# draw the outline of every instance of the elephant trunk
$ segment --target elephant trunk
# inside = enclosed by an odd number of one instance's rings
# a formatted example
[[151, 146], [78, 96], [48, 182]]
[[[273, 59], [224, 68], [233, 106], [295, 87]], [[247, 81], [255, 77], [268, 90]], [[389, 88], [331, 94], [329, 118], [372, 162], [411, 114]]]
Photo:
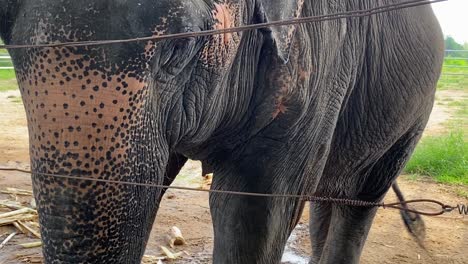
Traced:
[[81, 179], [67, 179], [44, 175], [49, 174], [69, 175], [88, 178], [130, 182], [162, 184], [164, 177], [164, 171], [168, 157], [167, 144], [163, 143], [158, 124], [153, 120], [159, 120], [147, 101], [152, 98], [144, 72], [135, 67], [131, 70], [96, 66], [105, 65], [105, 61], [98, 62], [86, 55], [80, 55], [75, 49], [45, 49], [19, 58], [17, 53], [13, 53], [14, 62], [26, 61], [32, 64], [17, 67], [18, 78], [28, 120], [33, 186], [39, 213], [46, 262], [50, 263], [59, 260], [63, 263], [137, 263], [142, 256], [162, 194], [161, 190], [122, 184], [110, 183]]

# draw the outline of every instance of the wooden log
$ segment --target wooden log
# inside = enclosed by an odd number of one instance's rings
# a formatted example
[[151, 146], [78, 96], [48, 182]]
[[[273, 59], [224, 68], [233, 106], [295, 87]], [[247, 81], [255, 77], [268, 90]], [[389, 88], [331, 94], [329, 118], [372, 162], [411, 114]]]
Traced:
[[20, 244], [21, 247], [26, 248], [33, 248], [42, 246], [42, 242], [41, 241], [37, 241], [35, 242]]
[[20, 225], [29, 232], [38, 238], [41, 238], [41, 236], [39, 232], [26, 225], [24, 222], [20, 221], [18, 221], [19, 225]]
[[6, 188], [6, 190], [1, 190], [0, 192], [6, 194], [20, 195], [27, 196], [32, 196], [33, 194], [33, 192], [28, 190], [19, 189], [15, 188]]
[[36, 220], [38, 216], [35, 214], [20, 214], [22, 215], [17, 215], [6, 218], [0, 219], [0, 226], [8, 225], [12, 225], [14, 222], [21, 221], [27, 221]]
[[25, 257], [17, 257], [17, 259], [23, 263], [44, 263], [43, 260], [44, 259], [40, 256], [29, 256]]
[[142, 263], [146, 264], [147, 263], [154, 263], [158, 261], [164, 260], [167, 258], [164, 256], [156, 256], [148, 255], [144, 255], [142, 261]]
[[0, 208], [4, 208], [2, 207], [9, 208], [15, 210], [17, 210], [22, 209], [27, 207], [20, 205], [22, 204], [16, 201], [2, 200], [0, 200]]
[[22, 214], [35, 213], [37, 212], [33, 209], [29, 208], [24, 207], [26, 208], [24, 208], [10, 212], [5, 213], [1, 214], [0, 215], [0, 219], [1, 219], [5, 218]]
[[174, 226], [170, 229], [169, 234], [166, 235], [166, 240], [168, 244], [171, 248], [174, 248], [175, 245], [183, 245], [186, 243], [181, 231], [178, 227]]
[[0, 249], [2, 249], [14, 236], [18, 233], [14, 232], [10, 234], [0, 245]]
[[29, 221], [26, 223], [30, 226], [31, 226], [35, 227], [39, 229], [40, 228], [40, 224], [37, 222]]
[[17, 230], [24, 234], [26, 234], [25, 230], [23, 228], [18, 222], [14, 222], [13, 224]]
[[160, 247], [164, 254], [167, 258], [167, 259], [172, 260], [176, 259], [176, 258], [172, 252], [167, 248], [163, 246], [160, 246]]

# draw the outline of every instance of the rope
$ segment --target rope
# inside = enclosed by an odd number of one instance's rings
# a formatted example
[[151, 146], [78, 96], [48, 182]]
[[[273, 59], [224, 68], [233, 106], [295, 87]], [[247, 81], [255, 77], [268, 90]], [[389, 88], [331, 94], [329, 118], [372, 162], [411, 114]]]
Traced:
[[[410, 212], [427, 216], [438, 216], [452, 211], [458, 208], [461, 212], [460, 207], [447, 205], [439, 201], [431, 199], [418, 199], [392, 203], [372, 202], [360, 200], [337, 198], [316, 196], [312, 195], [279, 194], [256, 193], [248, 192], [232, 191], [211, 189], [209, 190], [195, 188], [176, 186], [172, 186], [159, 184], [141, 183], [103, 179], [66, 175], [61, 175], [48, 173], [30, 172], [32, 171], [15, 168], [0, 168], [0, 171], [15, 171], [24, 173], [33, 174], [57, 178], [107, 183], [154, 188], [167, 190], [168, 189], [210, 193], [225, 194], [254, 197], [280, 198], [299, 199], [305, 201], [336, 204], [357, 207], [377, 207], [386, 209], [387, 208]], [[416, 203], [431, 203], [440, 206], [440, 211], [432, 212], [427, 212], [409, 208], [406, 206], [409, 204], [414, 204]]]
[[46, 48], [71, 47], [92, 46], [116, 44], [147, 41], [157, 41], [196, 37], [233, 33], [270, 27], [275, 27], [308, 23], [314, 23], [339, 19], [364, 17], [387, 12], [419, 6], [427, 5], [440, 2], [449, 1], [447, 0], [413, 0], [400, 3], [390, 4], [368, 9], [343, 12], [326, 15], [314, 16], [276, 21], [242, 26], [223, 29], [209, 30], [194, 32], [177, 33], [158, 36], [150, 36], [138, 38], [125, 39], [109, 40], [81, 41], [57, 43], [35, 44], [5, 45], [0, 45], [0, 49]]

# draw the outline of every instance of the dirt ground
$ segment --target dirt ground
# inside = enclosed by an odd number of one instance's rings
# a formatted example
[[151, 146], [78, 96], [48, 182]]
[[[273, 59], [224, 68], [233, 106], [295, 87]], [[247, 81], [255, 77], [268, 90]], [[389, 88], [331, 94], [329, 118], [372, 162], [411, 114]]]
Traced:
[[[437, 217], [424, 217], [427, 233], [425, 243], [426, 249], [421, 248], [409, 235], [404, 228], [398, 211], [382, 209], [378, 213], [366, 244], [362, 258], [363, 264], [378, 263], [468, 263], [468, 217], [455, 213]], [[187, 251], [190, 255], [174, 263], [210, 263], [213, 237], [207, 194], [178, 191], [169, 191], [163, 200], [162, 205], [152, 231], [146, 253], [150, 255], [159, 254], [159, 245], [165, 245], [164, 236], [172, 226], [178, 226], [182, 231], [188, 243], [184, 246], [177, 247], [174, 251]], [[20, 94], [16, 91], [0, 93], [0, 167], [13, 167], [28, 168], [28, 142], [26, 122], [22, 105], [14, 101]], [[415, 180], [408, 176], [404, 176], [400, 178], [400, 186], [408, 199], [417, 198], [434, 198], [451, 204], [468, 203], [466, 199], [457, 195], [461, 187], [438, 184], [428, 179], [419, 179]], [[311, 253], [308, 235], [308, 209], [306, 209], [287, 246], [282, 263], [306, 264]], [[32, 249], [21, 249], [17, 244], [33, 241], [24, 235], [16, 235], [0, 252], [0, 263], [19, 263], [15, 258], [18, 254], [25, 255], [40, 255], [40, 248]], [[206, 186], [201, 176], [201, 169], [198, 162], [192, 161], [185, 166], [174, 184], [180, 186]], [[0, 171], [0, 190], [10, 187], [25, 189], [31, 189], [30, 175]], [[445, 129], [442, 124], [451, 116], [451, 111], [444, 104], [436, 104], [429, 126], [428, 133], [435, 134], [443, 133]], [[456, 91], [444, 91], [437, 94], [439, 98], [459, 98], [464, 95]], [[14, 229], [3, 226], [0, 230], [0, 242]], [[386, 198], [387, 202], [397, 200], [391, 191]], [[0, 200], [8, 198], [8, 195], [0, 194]], [[23, 201], [32, 198], [23, 196]]]

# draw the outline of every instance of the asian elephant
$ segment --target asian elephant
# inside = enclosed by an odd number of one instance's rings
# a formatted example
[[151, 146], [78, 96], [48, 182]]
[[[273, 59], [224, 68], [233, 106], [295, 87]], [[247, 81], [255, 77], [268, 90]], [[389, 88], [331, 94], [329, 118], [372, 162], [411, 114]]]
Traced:
[[[312, 194], [329, 197], [380, 201], [404, 166], [421, 135], [430, 114], [443, 58], [442, 32], [429, 5], [361, 17], [201, 37], [104, 45], [54, 48], [10, 49], [28, 119], [33, 186], [38, 208], [46, 263], [140, 263], [163, 192], [159, 189], [90, 181], [54, 178], [40, 173], [48, 173], [140, 183], [170, 184], [187, 159], [200, 160], [214, 170], [213, 189], [282, 194]], [[312, 16], [371, 8], [404, 1], [397, 0], [217, 0], [0, 0], [0, 34], [6, 44], [37, 44], [95, 40], [123, 39], [225, 28], [290, 18]], [[213, 263], [279, 263], [287, 240], [303, 209], [304, 202], [298, 199], [261, 198], [211, 193], [210, 204], [215, 233]], [[324, 203], [311, 203], [312, 263], [357, 263], [377, 209]]]

